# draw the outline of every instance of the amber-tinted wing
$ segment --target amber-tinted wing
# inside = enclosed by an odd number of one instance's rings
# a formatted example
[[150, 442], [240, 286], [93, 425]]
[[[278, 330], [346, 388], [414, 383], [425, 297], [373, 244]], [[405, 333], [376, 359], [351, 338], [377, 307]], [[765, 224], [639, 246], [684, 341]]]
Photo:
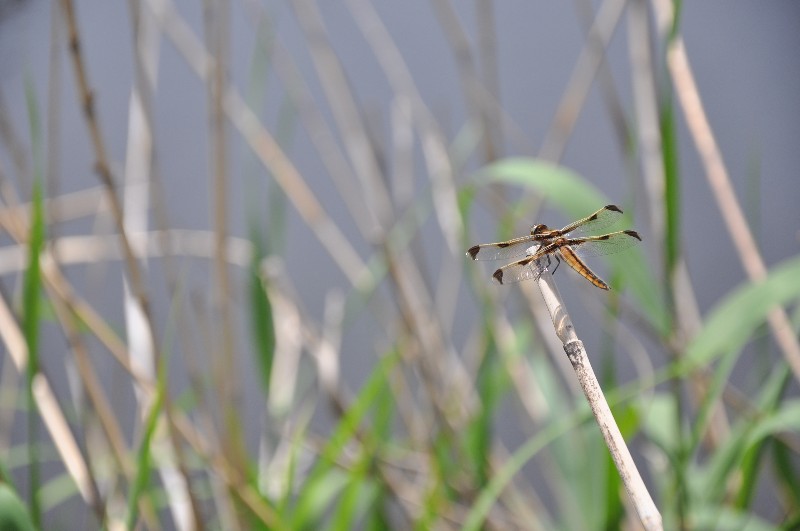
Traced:
[[474, 260], [495, 260], [512, 258], [524, 255], [529, 248], [533, 246], [539, 246], [533, 235], [528, 235], [504, 242], [476, 245], [470, 248], [466, 253]]
[[629, 248], [642, 240], [637, 232], [632, 230], [624, 230], [600, 236], [587, 237], [583, 238], [571, 238], [567, 240], [567, 243], [580, 258], [613, 254]]
[[526, 280], [537, 280], [548, 267], [550, 262], [549, 256], [538, 257], [535, 255], [517, 261], [500, 268], [493, 273], [493, 277], [499, 284], [505, 284], [514, 283]]
[[581, 234], [586, 234], [594, 232], [599, 232], [613, 225], [621, 219], [623, 213], [621, 209], [615, 205], [607, 205], [591, 215], [570, 224], [558, 231], [561, 235], [566, 235], [570, 233]]

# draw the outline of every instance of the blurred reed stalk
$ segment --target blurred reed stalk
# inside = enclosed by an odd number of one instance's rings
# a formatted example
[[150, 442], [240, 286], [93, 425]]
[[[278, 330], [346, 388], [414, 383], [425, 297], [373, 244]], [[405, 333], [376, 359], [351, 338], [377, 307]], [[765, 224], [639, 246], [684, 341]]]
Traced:
[[561, 342], [602, 434], [627, 493], [637, 513], [644, 528], [648, 531], [663, 531], [662, 517], [642, 478], [620, 431], [593, 370], [586, 350], [583, 343], [579, 338], [555, 283], [551, 272], [547, 270], [539, 278], [537, 282], [546, 306], [550, 314], [556, 335]]

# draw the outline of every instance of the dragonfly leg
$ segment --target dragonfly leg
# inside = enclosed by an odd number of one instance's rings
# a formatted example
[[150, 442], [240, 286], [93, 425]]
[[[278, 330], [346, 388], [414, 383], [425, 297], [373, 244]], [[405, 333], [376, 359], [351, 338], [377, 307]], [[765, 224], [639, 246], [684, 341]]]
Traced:
[[[551, 274], [554, 274], [560, 265], [561, 261], [559, 256], [556, 253], [555, 258], [555, 259], [557, 263], [555, 267], [552, 271]], [[550, 265], [550, 258], [548, 255], [548, 269]]]

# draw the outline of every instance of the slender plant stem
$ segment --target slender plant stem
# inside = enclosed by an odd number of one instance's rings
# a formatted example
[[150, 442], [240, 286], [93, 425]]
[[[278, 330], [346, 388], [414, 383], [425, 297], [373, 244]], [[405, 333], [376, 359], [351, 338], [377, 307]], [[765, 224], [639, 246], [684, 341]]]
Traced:
[[[667, 51], [667, 64], [684, 116], [705, 170], [705, 174], [729, 234], [747, 275], [754, 282], [763, 281], [767, 275], [767, 269], [731, 183], [730, 177], [706, 115], [681, 36], [676, 34], [670, 39]], [[779, 307], [768, 313], [768, 323], [776, 343], [797, 380], [800, 381], [800, 344], [793, 332], [793, 328], [785, 311]], [[668, 29], [676, 26], [673, 22], [672, 3], [665, 0], [656, 0], [655, 5], [663, 37]]]
[[585, 347], [578, 337], [550, 272], [546, 271], [537, 282], [552, 319], [556, 334], [561, 341], [596, 420], [631, 501], [635, 508], [646, 531], [663, 530], [662, 518], [654, 502], [641, 477], [613, 416], [597, 379], [592, 369]]

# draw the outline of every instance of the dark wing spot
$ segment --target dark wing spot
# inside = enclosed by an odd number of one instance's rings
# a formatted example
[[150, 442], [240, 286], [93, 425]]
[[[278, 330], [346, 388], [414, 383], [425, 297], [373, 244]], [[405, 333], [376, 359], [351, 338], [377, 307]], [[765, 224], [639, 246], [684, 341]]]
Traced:
[[604, 209], [622, 213], [622, 211], [618, 206], [614, 205], [608, 205], [604, 207], [606, 208]]
[[642, 240], [642, 239], [639, 234], [635, 231], [631, 230], [625, 230], [623, 232], [635, 238], [640, 241]]
[[494, 279], [500, 284], [502, 285], [503, 283], [503, 273], [502, 269], [498, 269], [493, 275]]
[[475, 245], [468, 250], [467, 253], [473, 260], [475, 260], [480, 248], [480, 246], [479, 245]]
[[597, 239], [598, 240], [607, 240], [611, 237], [610, 236], [609, 234], [605, 234], [607, 235], [598, 236]]
[[508, 247], [510, 244], [507, 242], [502, 242], [497, 244], [498, 247], [503, 248]]

